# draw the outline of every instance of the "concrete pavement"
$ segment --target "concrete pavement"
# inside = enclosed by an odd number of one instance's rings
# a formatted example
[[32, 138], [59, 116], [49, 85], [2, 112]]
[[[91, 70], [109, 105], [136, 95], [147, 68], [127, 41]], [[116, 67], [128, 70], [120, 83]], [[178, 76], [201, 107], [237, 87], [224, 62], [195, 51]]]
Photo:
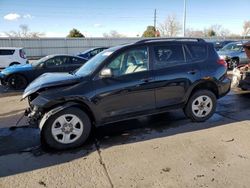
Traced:
[[[208, 121], [203, 123], [194, 123], [185, 118], [181, 110], [173, 111], [165, 114], [113, 124], [104, 128], [97, 129], [85, 145], [77, 149], [61, 152], [48, 151], [40, 147], [39, 130], [32, 128], [19, 128], [11, 130], [7, 127], [14, 126], [15, 120], [20, 117], [22, 109], [26, 107], [26, 102], [18, 103], [20, 96], [13, 96], [9, 102], [7, 98], [0, 98], [0, 106], [5, 105], [9, 106], [0, 112], [0, 187], [219, 187], [247, 187], [250, 183], [250, 156], [249, 143], [250, 123], [249, 119], [250, 115], [250, 92], [233, 91], [227, 96], [219, 101], [216, 114]], [[25, 124], [25, 120], [21, 123]]]

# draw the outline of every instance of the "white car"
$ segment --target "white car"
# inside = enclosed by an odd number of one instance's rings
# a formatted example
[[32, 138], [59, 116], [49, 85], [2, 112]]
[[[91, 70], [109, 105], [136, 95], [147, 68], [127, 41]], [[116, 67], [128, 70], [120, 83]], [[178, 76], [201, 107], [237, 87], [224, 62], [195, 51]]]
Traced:
[[0, 68], [3, 68], [17, 64], [24, 64], [28, 63], [24, 50], [22, 48], [6, 47], [0, 47]]

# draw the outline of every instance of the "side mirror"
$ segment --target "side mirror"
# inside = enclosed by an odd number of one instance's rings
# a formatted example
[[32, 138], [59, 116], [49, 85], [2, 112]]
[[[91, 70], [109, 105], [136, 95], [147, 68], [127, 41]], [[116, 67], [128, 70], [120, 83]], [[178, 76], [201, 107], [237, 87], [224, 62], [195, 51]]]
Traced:
[[110, 68], [106, 68], [102, 69], [102, 71], [100, 73], [100, 77], [105, 78], [112, 77], [112, 75], [113, 77], [112, 72]]
[[42, 68], [46, 68], [46, 64], [44, 62], [40, 64], [39, 67]]

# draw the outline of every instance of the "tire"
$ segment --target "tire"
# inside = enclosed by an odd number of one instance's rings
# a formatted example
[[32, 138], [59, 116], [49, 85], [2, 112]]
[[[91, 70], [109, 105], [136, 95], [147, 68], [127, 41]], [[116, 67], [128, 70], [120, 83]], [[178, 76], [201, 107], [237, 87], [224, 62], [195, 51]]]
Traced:
[[28, 83], [27, 79], [22, 75], [18, 74], [14, 74], [10, 75], [7, 79], [7, 85], [13, 89], [18, 90], [25, 89]]
[[210, 118], [214, 113], [216, 109], [217, 99], [214, 93], [208, 90], [198, 90], [189, 98], [188, 102], [185, 107], [184, 110], [185, 115], [193, 121], [196, 122], [203, 122]]
[[9, 66], [17, 65], [21, 64], [18, 62], [12, 62], [12, 64], [11, 62]]
[[[64, 150], [81, 146], [87, 139], [89, 137], [91, 130], [91, 122], [87, 114], [78, 108], [74, 107], [69, 107], [49, 117], [42, 127], [41, 128], [41, 140], [42, 144], [44, 144], [49, 147], [58, 150]], [[74, 123], [70, 122], [72, 121], [76, 122]]]
[[228, 69], [229, 68], [231, 70], [232, 70], [238, 66], [239, 64], [239, 60], [237, 59], [233, 59], [231, 60], [230, 60]]

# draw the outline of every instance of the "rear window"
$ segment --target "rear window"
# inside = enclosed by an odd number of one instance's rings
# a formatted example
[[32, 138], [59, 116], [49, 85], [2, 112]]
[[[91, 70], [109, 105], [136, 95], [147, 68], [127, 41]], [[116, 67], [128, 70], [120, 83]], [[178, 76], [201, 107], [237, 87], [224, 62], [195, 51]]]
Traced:
[[184, 55], [182, 45], [174, 44], [173, 45], [169, 44], [170, 45], [158, 46], [154, 47], [154, 54], [155, 58], [154, 67], [155, 69], [159, 69], [170, 66], [182, 63], [185, 63]]
[[191, 60], [195, 60], [198, 61], [203, 60], [207, 58], [207, 46], [203, 44], [188, 44], [187, 46], [187, 50], [188, 52], [187, 57], [188, 59], [191, 58]]
[[15, 51], [15, 50], [2, 49], [1, 51], [0, 49], [0, 55], [13, 55]]

